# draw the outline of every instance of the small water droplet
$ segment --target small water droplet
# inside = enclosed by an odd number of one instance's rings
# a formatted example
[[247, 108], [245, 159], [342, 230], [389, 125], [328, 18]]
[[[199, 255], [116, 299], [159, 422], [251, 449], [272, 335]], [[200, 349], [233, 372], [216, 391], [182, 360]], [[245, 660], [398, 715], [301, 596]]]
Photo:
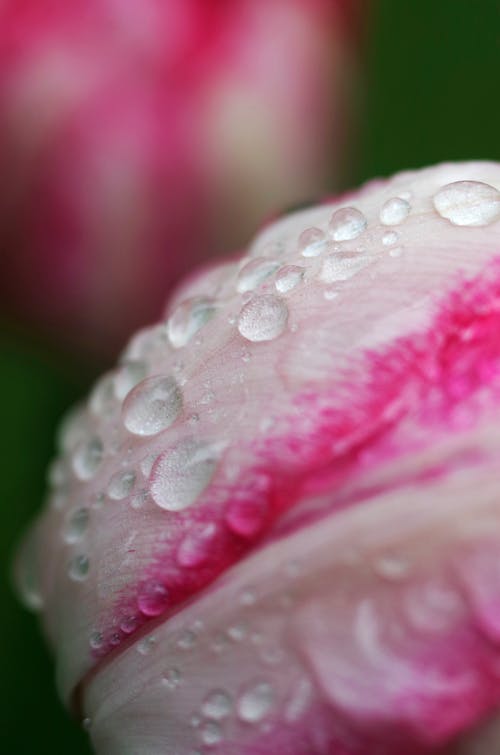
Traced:
[[72, 457], [72, 467], [76, 475], [80, 480], [85, 481], [90, 479], [95, 476], [103, 458], [103, 447], [102, 442], [98, 436], [94, 436], [89, 439], [80, 441], [76, 447]]
[[380, 576], [389, 580], [398, 580], [403, 579], [408, 576], [410, 569], [410, 564], [406, 558], [392, 554], [386, 554], [379, 557], [374, 564], [374, 572]]
[[18, 554], [16, 559], [15, 570], [15, 581], [19, 596], [25, 607], [33, 611], [40, 611], [43, 607], [44, 601], [41, 589], [39, 564], [36, 529], [32, 529], [23, 540]]
[[393, 258], [398, 258], [402, 256], [403, 252], [403, 247], [399, 246], [398, 246], [391, 248], [389, 252], [389, 256]]
[[319, 277], [322, 282], [329, 284], [347, 280], [351, 278], [357, 274], [367, 266], [371, 260], [358, 252], [354, 251], [348, 252], [338, 252], [328, 255], [325, 259], [322, 266]]
[[71, 580], [76, 581], [84, 581], [88, 576], [90, 563], [87, 554], [79, 554], [70, 561], [68, 568], [68, 575]]
[[259, 285], [276, 271], [280, 265], [278, 261], [266, 258], [255, 258], [245, 264], [243, 268], [239, 271], [236, 288], [239, 293], [243, 293], [255, 290]]
[[150, 496], [150, 491], [146, 489], [142, 489], [136, 493], [131, 497], [130, 501], [130, 505], [133, 509], [137, 510], [142, 508]]
[[247, 688], [240, 696], [237, 703], [237, 712], [240, 719], [246, 722], [253, 723], [260, 722], [270, 711], [274, 702], [274, 694], [272, 686], [266, 682], [260, 682]]
[[494, 187], [486, 183], [474, 181], [458, 181], [443, 186], [433, 197], [434, 207], [440, 216], [459, 226], [485, 226], [500, 218], [500, 192]]
[[352, 207], [344, 207], [333, 213], [329, 223], [329, 231], [335, 241], [344, 241], [356, 238], [366, 229], [367, 221], [363, 213], [356, 208]]
[[235, 642], [240, 642], [246, 638], [248, 632], [247, 627], [243, 624], [236, 624], [228, 627], [227, 632], [228, 637]]
[[71, 512], [67, 520], [63, 533], [63, 539], [70, 544], [78, 542], [84, 535], [87, 530], [89, 522], [89, 510], [85, 507], [81, 507], [75, 511]]
[[214, 300], [210, 298], [201, 296], [187, 299], [179, 304], [169, 318], [167, 324], [167, 332], [170, 343], [175, 348], [180, 348], [186, 345], [202, 328], [213, 316], [216, 310], [216, 306]]
[[140, 587], [137, 600], [137, 604], [140, 612], [146, 616], [151, 617], [158, 616], [164, 611], [168, 604], [169, 600], [169, 591], [162, 583], [155, 580], [152, 580], [145, 583]]
[[114, 389], [116, 397], [120, 400], [123, 400], [133, 388], [141, 382], [147, 376], [147, 364], [142, 360], [125, 360], [119, 366], [114, 379]]
[[278, 271], [275, 277], [275, 286], [278, 292], [282, 293], [286, 293], [294, 289], [297, 285], [303, 281], [305, 273], [305, 269], [303, 267], [292, 265], [286, 265]]
[[54, 488], [60, 488], [66, 485], [68, 481], [68, 476], [66, 466], [64, 462], [60, 457], [59, 459], [54, 460], [49, 467], [47, 474], [47, 479], [50, 486]]
[[232, 701], [230, 695], [225, 690], [219, 689], [214, 689], [208, 693], [202, 704], [201, 709], [202, 714], [207, 718], [215, 720], [222, 720], [230, 714], [232, 707]]
[[91, 412], [98, 417], [106, 417], [111, 415], [117, 406], [114, 390], [114, 377], [112, 373], [107, 373], [98, 380], [92, 390], [89, 399], [89, 407]]
[[380, 220], [383, 225], [398, 225], [406, 219], [411, 209], [410, 204], [404, 199], [400, 197], [393, 197], [386, 201], [383, 205], [380, 211]]
[[218, 723], [210, 721], [203, 724], [200, 729], [200, 738], [204, 745], [208, 747], [212, 747], [218, 744], [222, 741], [223, 737], [222, 730]]
[[205, 443], [192, 439], [187, 439], [175, 447], [161, 454], [155, 464], [152, 474], [151, 494], [154, 501], [159, 507], [169, 511], [181, 511], [192, 505], [209, 483], [215, 471], [222, 449], [221, 445]]
[[268, 294], [254, 297], [243, 306], [238, 317], [238, 331], [246, 339], [253, 342], [271, 341], [281, 335], [285, 329], [288, 318], [288, 309], [286, 303], [275, 295]]
[[95, 631], [90, 634], [89, 643], [90, 647], [94, 650], [98, 650], [103, 647], [104, 641], [103, 634], [99, 631]]
[[114, 500], [121, 500], [127, 497], [133, 489], [136, 481], [136, 475], [134, 471], [128, 470], [129, 471], [116, 473], [110, 480], [107, 490], [108, 497]]
[[127, 635], [132, 634], [137, 628], [139, 624], [139, 620], [137, 616], [133, 615], [130, 615], [123, 618], [120, 623], [120, 628], [123, 633]]
[[254, 537], [261, 532], [265, 524], [268, 513], [268, 502], [262, 495], [252, 496], [246, 496], [242, 494], [241, 496], [235, 496], [231, 501], [225, 515], [225, 521], [229, 528], [236, 534], [241, 536], [250, 538]]
[[181, 682], [182, 677], [180, 672], [177, 668], [171, 667], [166, 670], [163, 674], [162, 678], [162, 682], [163, 686], [170, 690], [177, 688]]
[[170, 376], [153, 376], [142, 381], [130, 392], [124, 402], [123, 415], [124, 424], [127, 430], [135, 435], [144, 436], [156, 435], [171, 426], [182, 410], [182, 392], [174, 378]]
[[206, 562], [211, 554], [217, 534], [217, 526], [213, 523], [195, 523], [182, 540], [178, 548], [176, 555], [179, 565], [186, 568], [190, 568], [197, 567]]
[[249, 589], [246, 589], [241, 593], [239, 601], [242, 606], [250, 606], [255, 604], [256, 600], [256, 596], [253, 590]]
[[307, 258], [319, 256], [325, 249], [327, 244], [325, 233], [320, 228], [312, 227], [303, 231], [300, 235], [298, 241], [298, 249], [302, 255]]
[[298, 681], [291, 693], [286, 705], [285, 712], [285, 720], [291, 723], [293, 723], [300, 719], [310, 705], [313, 698], [313, 687], [311, 683], [308, 679], [304, 678]]
[[147, 655], [156, 647], [157, 641], [155, 636], [151, 635], [141, 639], [137, 644], [137, 651], [142, 655]]
[[178, 639], [177, 643], [178, 647], [184, 650], [188, 650], [194, 647], [196, 643], [197, 638], [195, 632], [191, 630], [185, 630]]
[[382, 238], [382, 242], [384, 246], [391, 246], [395, 244], [398, 240], [399, 238], [399, 234], [395, 231], [388, 231], [386, 232], [385, 232]]
[[92, 723], [92, 719], [89, 717], [85, 717], [82, 721], [82, 727], [85, 731], [89, 731], [91, 727]]

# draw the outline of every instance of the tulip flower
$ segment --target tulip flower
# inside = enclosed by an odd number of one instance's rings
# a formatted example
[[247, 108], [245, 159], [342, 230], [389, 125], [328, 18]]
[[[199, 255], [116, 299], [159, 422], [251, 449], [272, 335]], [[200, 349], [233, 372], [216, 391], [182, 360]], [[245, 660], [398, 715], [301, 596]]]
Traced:
[[355, 22], [353, 11], [358, 5], [332, 0], [237, 0], [230, 2], [199, 0], [5, 0], [0, 5], [0, 161], [3, 179], [0, 194], [0, 233], [3, 266], [0, 289], [4, 312], [86, 354], [108, 358], [133, 330], [159, 316], [167, 290], [197, 263], [242, 244], [263, 216], [325, 191], [337, 170], [345, 143], [346, 93], [355, 76]]
[[69, 706], [84, 720], [98, 755], [215, 752], [223, 754], [357, 755], [492, 754], [500, 738], [495, 718], [500, 706], [500, 520], [498, 483], [500, 372], [500, 163], [474, 162], [442, 165], [371, 182], [357, 192], [284, 217], [263, 228], [240, 260], [222, 263], [187, 280], [172, 296], [162, 320], [133, 337], [115, 369], [98, 380], [87, 401], [62, 424], [59, 455], [50, 470], [52, 489], [46, 507], [25, 542], [16, 572], [26, 603], [40, 612], [44, 631], [56, 655], [58, 688]]

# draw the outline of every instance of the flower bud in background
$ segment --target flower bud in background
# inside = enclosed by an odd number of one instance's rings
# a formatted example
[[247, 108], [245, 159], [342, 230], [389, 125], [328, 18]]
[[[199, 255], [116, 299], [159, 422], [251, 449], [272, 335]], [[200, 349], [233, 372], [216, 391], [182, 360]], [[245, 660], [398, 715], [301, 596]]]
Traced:
[[250, 231], [269, 213], [325, 191], [339, 171], [356, 74], [359, 3], [327, 0], [61, 0], [5, 0], [0, 5], [0, 240], [2, 264], [0, 287], [3, 315], [36, 329], [68, 346], [100, 358], [110, 357], [132, 330], [158, 316], [167, 290], [195, 264], [246, 243]]
[[171, 298], [163, 321], [134, 335], [116, 369], [99, 379], [86, 402], [63, 424], [48, 504], [26, 542], [18, 567], [18, 582], [26, 602], [41, 612], [44, 629], [56, 654], [58, 685], [63, 697], [85, 721], [98, 755], [216, 752], [222, 755], [402, 755], [489, 755], [498, 751], [500, 692], [500, 524], [498, 462], [500, 451], [500, 164], [477, 162], [442, 165], [373, 182], [351, 195], [283, 218], [261, 231], [239, 262], [228, 262], [188, 280]]

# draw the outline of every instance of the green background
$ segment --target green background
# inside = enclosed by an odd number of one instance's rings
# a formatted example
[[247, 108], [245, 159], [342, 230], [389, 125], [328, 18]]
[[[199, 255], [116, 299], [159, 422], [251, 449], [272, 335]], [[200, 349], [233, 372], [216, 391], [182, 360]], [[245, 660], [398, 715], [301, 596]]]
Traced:
[[[374, 176], [445, 160], [486, 158], [500, 160], [500, 102], [498, 77], [500, 70], [500, 4], [498, 0], [387, 0], [374, 4], [368, 28], [365, 89], [359, 98], [362, 103], [358, 141], [346, 187]], [[11, 594], [8, 575], [13, 547], [19, 532], [40, 504], [44, 489], [44, 471], [52, 453], [52, 440], [58, 417], [87, 387], [92, 371], [63, 359], [5, 328], [0, 341], [0, 398], [2, 470], [0, 476], [0, 552], [2, 560], [1, 669], [0, 739], [3, 753], [74, 754], [90, 752], [85, 735], [71, 722], [58, 702], [51, 681], [52, 667], [33, 618], [20, 608]]]

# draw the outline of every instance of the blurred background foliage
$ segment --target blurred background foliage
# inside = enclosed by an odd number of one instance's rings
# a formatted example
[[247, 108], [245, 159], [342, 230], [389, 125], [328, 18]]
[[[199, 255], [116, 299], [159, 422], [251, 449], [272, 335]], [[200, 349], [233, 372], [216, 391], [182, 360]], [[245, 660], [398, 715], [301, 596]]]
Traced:
[[[500, 3], [496, 0], [441, 0], [416, 0], [412, 2], [380, 0], [372, 6], [365, 57], [366, 73], [363, 91], [359, 93], [361, 117], [358, 146], [353, 155], [350, 172], [344, 179], [345, 188], [372, 177], [440, 161], [484, 158], [500, 160], [500, 99], [498, 95], [498, 76], [500, 60]], [[24, 612], [11, 593], [8, 572], [16, 538], [43, 498], [45, 469], [53, 451], [54, 430], [61, 413], [87, 388], [93, 372], [47, 351], [22, 334], [3, 329], [0, 342], [0, 402], [2, 454], [0, 551], [2, 560], [2, 621], [0, 682], [2, 689], [0, 735], [3, 753], [74, 754], [90, 752], [85, 735], [71, 722], [58, 701], [51, 681], [52, 667], [33, 617]]]

